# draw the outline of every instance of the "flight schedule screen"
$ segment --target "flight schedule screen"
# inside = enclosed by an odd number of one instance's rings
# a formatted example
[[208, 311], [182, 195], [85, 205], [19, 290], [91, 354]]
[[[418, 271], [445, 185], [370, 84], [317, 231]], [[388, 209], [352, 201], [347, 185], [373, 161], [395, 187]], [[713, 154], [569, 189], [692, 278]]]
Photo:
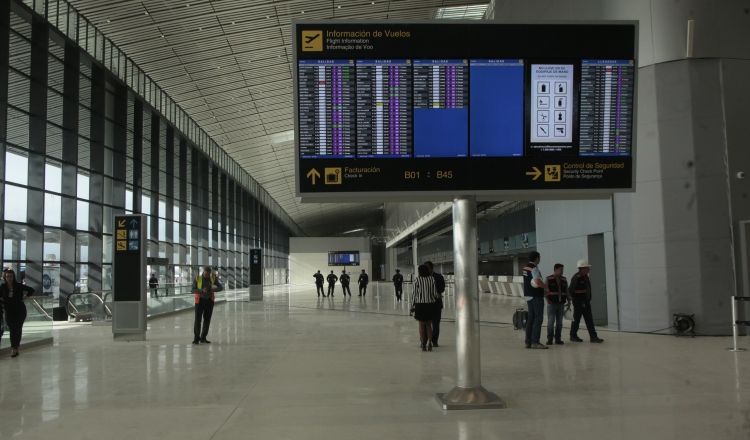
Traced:
[[588, 189], [632, 190], [635, 146], [634, 123], [637, 67], [637, 22], [550, 24], [451, 23], [344, 21], [306, 21], [294, 23], [295, 129], [298, 193], [445, 191], [468, 193], [485, 190]]

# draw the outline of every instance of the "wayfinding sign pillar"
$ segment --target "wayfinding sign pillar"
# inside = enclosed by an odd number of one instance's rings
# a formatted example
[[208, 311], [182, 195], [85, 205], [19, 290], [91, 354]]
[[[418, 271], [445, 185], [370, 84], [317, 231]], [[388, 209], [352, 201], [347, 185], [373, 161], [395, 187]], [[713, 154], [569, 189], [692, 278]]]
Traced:
[[115, 340], [137, 341], [144, 341], [147, 328], [146, 261], [146, 253], [144, 233], [146, 229], [146, 216], [138, 214], [133, 215], [115, 215], [114, 219], [115, 229], [115, 238], [113, 242], [113, 289], [114, 297], [113, 324], [112, 328]]
[[250, 286], [249, 291], [250, 301], [263, 301], [263, 279], [262, 256], [262, 249], [251, 249], [250, 274]]

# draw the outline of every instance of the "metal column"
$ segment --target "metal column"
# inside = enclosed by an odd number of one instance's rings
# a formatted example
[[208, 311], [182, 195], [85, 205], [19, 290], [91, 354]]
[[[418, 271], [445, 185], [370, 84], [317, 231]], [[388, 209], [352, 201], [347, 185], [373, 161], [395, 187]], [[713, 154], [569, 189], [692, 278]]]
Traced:
[[476, 245], [477, 241], [476, 196], [454, 197], [453, 204], [455, 280], [456, 321], [457, 371], [457, 385], [447, 393], [435, 395], [444, 410], [487, 409], [499, 409], [507, 407], [505, 402], [495, 394], [488, 391], [481, 385], [481, 369], [479, 319], [478, 268]]

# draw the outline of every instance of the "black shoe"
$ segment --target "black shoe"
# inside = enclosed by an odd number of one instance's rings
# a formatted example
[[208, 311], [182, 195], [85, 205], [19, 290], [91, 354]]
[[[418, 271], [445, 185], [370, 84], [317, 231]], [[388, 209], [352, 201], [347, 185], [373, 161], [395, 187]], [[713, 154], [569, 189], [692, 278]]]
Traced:
[[529, 349], [531, 348], [531, 344], [530, 343], [526, 343], [525, 346], [525, 348]]
[[428, 351], [430, 351], [431, 352], [433, 347], [432, 345], [428, 345], [427, 350]]
[[546, 345], [553, 345], [553, 341], [552, 339], [548, 339], [546, 343]]
[[564, 345], [564, 342], [560, 339], [556, 339], [554, 343], [557, 345]]
[[195, 339], [197, 340], [193, 340], [192, 343], [192, 344], [197, 345], [199, 344], [199, 340]]
[[438, 343], [436, 342], [434, 342], [433, 345], [433, 347], [439, 347]]
[[580, 338], [576, 336], [571, 336], [570, 339], [570, 341], [575, 342], [582, 342], [584, 341]]
[[210, 341], [209, 341], [206, 339], [202, 339], [201, 338], [200, 343], [209, 344], [212, 342]]
[[423, 352], [428, 350], [426, 350], [426, 346], [425, 344], [421, 344], [421, 349]]
[[594, 343], [603, 343], [604, 341], [603, 339], [597, 338], [595, 339], [593, 339], [589, 342]]

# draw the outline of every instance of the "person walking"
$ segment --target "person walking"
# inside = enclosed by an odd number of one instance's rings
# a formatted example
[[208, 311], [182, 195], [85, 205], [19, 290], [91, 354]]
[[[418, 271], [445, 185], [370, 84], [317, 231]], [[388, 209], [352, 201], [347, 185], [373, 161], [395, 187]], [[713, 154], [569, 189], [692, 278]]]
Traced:
[[366, 273], [365, 269], [362, 269], [360, 275], [358, 279], [359, 291], [359, 295], [357, 296], [366, 296], [367, 285], [369, 282], [369, 277]]
[[578, 261], [578, 272], [572, 277], [568, 291], [569, 295], [572, 299], [574, 311], [574, 318], [571, 324], [570, 336], [570, 340], [574, 342], [584, 342], [577, 334], [579, 328], [581, 317], [583, 317], [588, 331], [591, 343], [601, 343], [605, 340], [599, 338], [594, 325], [590, 302], [591, 300], [591, 284], [589, 279], [590, 265], [587, 260], [583, 259]]
[[339, 279], [340, 282], [342, 286], [343, 295], [346, 296], [348, 291], [349, 298], [350, 296], [351, 298], [351, 293], [349, 285], [350, 283], [350, 276], [344, 271], [346, 270], [342, 270], [342, 274]]
[[158, 280], [155, 275], [155, 273], [152, 273], [151, 277], [149, 280], [149, 288], [153, 289], [152, 291], [152, 295], [153, 297], [158, 298], [158, 290], [157, 292], [158, 284]]
[[314, 275], [317, 292], [318, 297], [320, 297], [322, 293], [324, 298], [326, 296], [323, 290], [324, 279], [323, 276], [320, 272], [320, 270], [318, 270]]
[[554, 265], [554, 274], [547, 277], [548, 294], [546, 298], [547, 304], [547, 346], [552, 345], [554, 337], [554, 343], [560, 345], [564, 344], [561, 338], [562, 327], [563, 323], [563, 316], [566, 308], [570, 308], [570, 299], [567, 292], [568, 288], [567, 279], [563, 276], [564, 266], [559, 263]]
[[438, 347], [438, 341], [440, 333], [440, 325], [443, 306], [443, 297], [445, 289], [445, 280], [441, 273], [434, 272], [434, 267], [432, 261], [426, 261], [424, 264], [428, 267], [430, 274], [435, 279], [436, 299], [434, 306], [432, 322], [432, 341], [433, 347]]
[[212, 274], [212, 267], [206, 266], [203, 273], [195, 277], [192, 288], [194, 294], [195, 310], [194, 335], [193, 345], [201, 343], [210, 344], [211, 342], [206, 339], [209, 329], [215, 301], [215, 293], [223, 290], [217, 277]]
[[333, 297], [334, 292], [335, 288], [335, 284], [338, 280], [338, 277], [335, 275], [333, 270], [332, 269], [330, 273], [327, 277], [328, 287], [328, 295], [329, 297]]
[[0, 285], [0, 300], [2, 301], [7, 325], [10, 333], [11, 357], [15, 358], [20, 354], [18, 349], [21, 341], [23, 325], [27, 316], [27, 312], [25, 303], [28, 298], [34, 294], [35, 290], [26, 284], [22, 284], [16, 280], [14, 271], [9, 269], [5, 273], [5, 284]]
[[414, 312], [414, 317], [418, 321], [421, 351], [432, 351], [432, 321], [435, 308], [434, 304], [437, 297], [435, 286], [435, 280], [430, 274], [429, 268], [423, 264], [418, 266], [418, 276], [414, 283], [414, 291], [412, 297], [412, 301], [411, 308]]
[[528, 316], [526, 324], [525, 348], [546, 349], [549, 347], [540, 342], [545, 300], [545, 293], [549, 290], [543, 280], [538, 265], [540, 261], [540, 254], [536, 250], [530, 253], [529, 261], [523, 270], [524, 288], [524, 292], [528, 307]]
[[400, 273], [400, 272], [399, 268], [395, 270], [396, 274], [393, 276], [392, 280], [394, 284], [396, 299], [397, 297], [397, 301], [401, 301], [402, 299], [403, 289], [402, 284], [403, 286], [403, 277]]

